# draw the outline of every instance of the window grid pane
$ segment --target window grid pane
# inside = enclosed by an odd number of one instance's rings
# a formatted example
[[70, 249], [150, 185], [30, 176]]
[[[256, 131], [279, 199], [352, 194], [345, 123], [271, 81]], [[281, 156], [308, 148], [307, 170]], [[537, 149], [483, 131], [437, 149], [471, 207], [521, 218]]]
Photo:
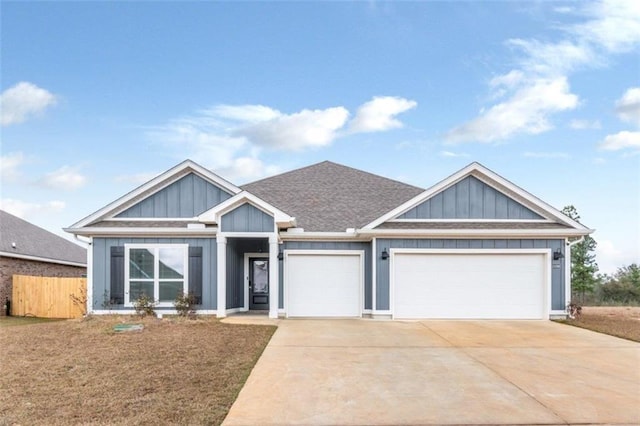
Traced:
[[155, 255], [151, 250], [145, 249], [130, 249], [130, 256], [129, 266], [130, 270], [130, 278], [133, 279], [139, 278], [146, 279], [153, 279], [155, 275], [154, 273]]

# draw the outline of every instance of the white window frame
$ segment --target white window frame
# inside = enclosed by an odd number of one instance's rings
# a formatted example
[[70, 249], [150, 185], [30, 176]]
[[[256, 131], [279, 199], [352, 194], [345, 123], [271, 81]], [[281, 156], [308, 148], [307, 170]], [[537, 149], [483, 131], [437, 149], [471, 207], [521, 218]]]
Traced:
[[[167, 302], [159, 302], [159, 285], [160, 281], [159, 272], [159, 250], [165, 248], [174, 249], [179, 248], [183, 250], [184, 273], [183, 282], [183, 293], [188, 293], [188, 281], [189, 283], [188, 272], [189, 261], [188, 254], [188, 244], [125, 244], [125, 279], [124, 288], [125, 292], [124, 303], [125, 307], [133, 307], [133, 302], [130, 298], [130, 249], [146, 249], [154, 252], [154, 277], [153, 281], [154, 287], [154, 293], [153, 298], [156, 303], [156, 307], [174, 307], [173, 301]], [[169, 281], [177, 281], [177, 279], [172, 279]], [[136, 279], [132, 281], [140, 281]]]

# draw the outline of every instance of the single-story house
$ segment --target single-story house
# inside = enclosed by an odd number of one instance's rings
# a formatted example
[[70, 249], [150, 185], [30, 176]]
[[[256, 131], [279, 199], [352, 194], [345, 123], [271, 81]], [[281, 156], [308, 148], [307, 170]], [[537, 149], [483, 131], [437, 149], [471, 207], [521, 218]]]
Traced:
[[[45, 276], [58, 277], [83, 277], [86, 273], [87, 249], [78, 245], [7, 212], [0, 210], [0, 306], [12, 298], [13, 275]], [[2, 309], [0, 315], [4, 315], [6, 310]]]
[[177, 294], [190, 293], [196, 297], [198, 313], [221, 316], [244, 311], [263, 311], [271, 317], [343, 317], [519, 319], [543, 319], [564, 315], [570, 296], [570, 244], [593, 231], [475, 161], [427, 190], [327, 161], [240, 186], [235, 185], [188, 159], [65, 230], [88, 239], [89, 313], [132, 312], [133, 302], [143, 292], [156, 298], [159, 313], [175, 312], [173, 302]]

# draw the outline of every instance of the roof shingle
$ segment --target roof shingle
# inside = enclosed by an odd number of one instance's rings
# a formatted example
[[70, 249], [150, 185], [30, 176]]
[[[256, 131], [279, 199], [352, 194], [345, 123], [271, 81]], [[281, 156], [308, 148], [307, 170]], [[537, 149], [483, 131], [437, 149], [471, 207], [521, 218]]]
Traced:
[[348, 228], [360, 228], [400, 205], [424, 191], [420, 188], [328, 161], [320, 163], [247, 184], [241, 188], [264, 200], [297, 219], [297, 226], [308, 232], [344, 231]]
[[[0, 210], [0, 251], [11, 254], [36, 257], [40, 258], [47, 259], [53, 263], [57, 261], [86, 264], [87, 258], [87, 253], [86, 249], [74, 243], [41, 228], [4, 211]], [[15, 242], [15, 249], [11, 244]]]

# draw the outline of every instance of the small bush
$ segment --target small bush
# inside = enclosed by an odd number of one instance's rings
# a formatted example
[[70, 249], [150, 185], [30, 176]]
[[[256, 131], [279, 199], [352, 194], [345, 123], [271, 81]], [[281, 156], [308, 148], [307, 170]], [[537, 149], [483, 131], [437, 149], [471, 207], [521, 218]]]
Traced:
[[156, 316], [155, 308], [156, 304], [153, 298], [148, 296], [143, 292], [133, 303], [134, 308], [136, 312], [136, 314], [142, 317], [149, 316]]
[[575, 302], [570, 302], [567, 306], [567, 313], [569, 314], [569, 318], [573, 319], [578, 318], [581, 316], [582, 307], [579, 304]]
[[191, 318], [195, 317], [195, 313], [196, 297], [192, 294], [187, 294], [186, 293], [177, 296], [174, 302], [175, 307], [177, 312], [179, 316]]

